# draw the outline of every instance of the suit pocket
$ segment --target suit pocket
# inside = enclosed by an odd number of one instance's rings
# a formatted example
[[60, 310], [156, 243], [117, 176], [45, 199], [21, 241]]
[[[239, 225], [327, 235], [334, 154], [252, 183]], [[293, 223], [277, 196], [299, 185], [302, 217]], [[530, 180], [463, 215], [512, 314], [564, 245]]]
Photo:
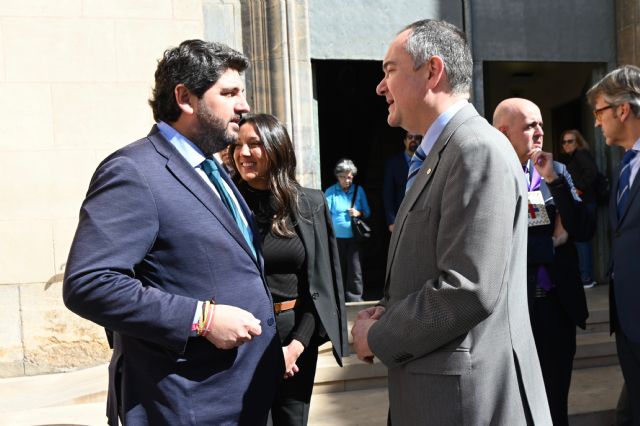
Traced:
[[406, 225], [416, 224], [428, 221], [430, 213], [430, 208], [426, 208], [413, 210], [407, 213], [405, 224]]
[[471, 356], [469, 352], [465, 350], [459, 350], [457, 351], [440, 351], [434, 352], [426, 356], [411, 362], [406, 365], [406, 369], [408, 373], [413, 374], [452, 375], [457, 375], [459, 376], [470, 375], [472, 370]]

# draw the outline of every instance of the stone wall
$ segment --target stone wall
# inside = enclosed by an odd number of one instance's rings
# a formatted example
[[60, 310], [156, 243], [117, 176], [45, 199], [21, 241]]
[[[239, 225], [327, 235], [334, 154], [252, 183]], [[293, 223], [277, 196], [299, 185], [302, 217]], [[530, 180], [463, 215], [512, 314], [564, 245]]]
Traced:
[[80, 205], [95, 167], [108, 153], [146, 134], [154, 121], [147, 103], [157, 60], [165, 49], [187, 38], [204, 38], [203, 10], [214, 10], [217, 5], [228, 7], [223, 0], [0, 0], [0, 163], [0, 345], [0, 378], [59, 371], [106, 361], [110, 355], [103, 329], [68, 312], [61, 301], [61, 280]]
[[618, 64], [623, 65], [627, 64], [640, 65], [640, 0], [616, 0], [616, 25]]

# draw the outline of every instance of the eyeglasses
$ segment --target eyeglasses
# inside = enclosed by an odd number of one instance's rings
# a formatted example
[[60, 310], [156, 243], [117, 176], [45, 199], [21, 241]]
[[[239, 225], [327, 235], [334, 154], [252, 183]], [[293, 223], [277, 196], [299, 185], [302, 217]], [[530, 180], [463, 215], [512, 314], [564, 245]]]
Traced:
[[601, 120], [602, 112], [606, 110], [614, 107], [614, 105], [609, 105], [593, 110], [593, 114], [596, 120], [599, 121]]
[[423, 138], [423, 136], [419, 135], [411, 135], [407, 134], [405, 138], [408, 140], [411, 140], [417, 142], [421, 142]]
[[564, 139], [566, 140], [562, 140], [562, 145], [568, 144], [572, 144], [576, 142], [576, 140], [574, 139]]
[[232, 150], [240, 149], [244, 146], [248, 146], [248, 147], [251, 151], [260, 149], [263, 145], [263, 143], [258, 141], [254, 141], [256, 142], [249, 142], [245, 144], [237, 143], [232, 144]]

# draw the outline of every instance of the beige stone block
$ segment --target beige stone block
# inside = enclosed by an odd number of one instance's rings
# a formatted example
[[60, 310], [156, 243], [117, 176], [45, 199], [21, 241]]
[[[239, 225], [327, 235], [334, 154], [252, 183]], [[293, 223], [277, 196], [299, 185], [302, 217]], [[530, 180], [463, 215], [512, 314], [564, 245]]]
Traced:
[[23, 374], [24, 369], [23, 362], [24, 353], [22, 343], [19, 288], [17, 285], [0, 285], [0, 324], [3, 324], [0, 328], [0, 377], [11, 377], [16, 375]]
[[20, 221], [32, 219], [47, 219], [51, 216], [52, 184], [52, 151], [7, 151], [0, 155], [0, 200], [0, 219], [5, 220], [15, 220]]
[[186, 39], [203, 38], [202, 21], [167, 21], [163, 20], [155, 21], [128, 20], [116, 22], [116, 40], [118, 52], [118, 68], [117, 73], [119, 81], [136, 81], [147, 82], [149, 87], [153, 87], [153, 77], [157, 66], [157, 62], [162, 56], [165, 50], [178, 45]]
[[58, 219], [53, 221], [54, 262], [55, 268], [55, 274], [49, 279], [48, 284], [53, 284], [62, 282], [66, 264], [71, 245], [74, 237], [78, 222], [77, 218], [72, 219]]
[[54, 275], [52, 226], [50, 220], [35, 220], [9, 220], [0, 222], [0, 262], [0, 284], [11, 284], [40, 282], [45, 283]]
[[91, 177], [96, 167], [94, 160], [93, 152], [89, 150], [65, 150], [63, 151], [57, 151], [52, 153], [52, 173], [51, 178], [52, 190], [52, 194], [50, 206], [50, 213], [52, 218], [73, 218], [77, 217], [82, 201], [85, 197]]
[[203, 8], [202, 4], [202, 0], [173, 0], [173, 18], [180, 20], [202, 20]]
[[80, 16], [82, 9], [81, 0], [2, 0], [0, 3], [0, 16], [8, 16], [15, 17], [19, 16], [30, 17], [43, 17]]
[[114, 80], [116, 69], [116, 56], [114, 40], [114, 24], [111, 20], [47, 18], [27, 19], [9, 18], [2, 21], [6, 79], [10, 81], [65, 81], [69, 82], [110, 81]]
[[[0, 82], [4, 82], [5, 80], [5, 71], [4, 62], [3, 43], [1, 35], [0, 37]], [[2, 25], [0, 20], [0, 34], [2, 34]]]
[[0, 135], [0, 150], [14, 150], [18, 149], [29, 150], [49, 148], [53, 146], [53, 128], [50, 85], [41, 83], [5, 83], [0, 84], [0, 99], [4, 99], [0, 104]]
[[155, 19], [170, 19], [172, 16], [172, 4], [171, 0], [137, 0], [133, 1], [129, 0], [83, 0], [83, 15], [87, 17], [114, 18], [132, 18]]
[[[98, 149], [112, 151], [146, 135], [153, 124], [152, 112], [147, 102], [150, 92], [151, 82], [146, 83], [116, 83], [56, 84], [52, 85], [52, 101], [54, 114], [55, 136], [55, 145], [60, 148]], [[90, 167], [95, 170], [96, 162]]]
[[23, 329], [25, 353], [25, 371], [27, 375], [66, 371], [74, 368], [90, 366], [109, 361], [110, 353], [103, 328], [79, 317], [65, 307], [62, 298], [62, 283], [55, 283], [50, 285], [42, 284], [21, 285], [21, 295], [23, 318]]

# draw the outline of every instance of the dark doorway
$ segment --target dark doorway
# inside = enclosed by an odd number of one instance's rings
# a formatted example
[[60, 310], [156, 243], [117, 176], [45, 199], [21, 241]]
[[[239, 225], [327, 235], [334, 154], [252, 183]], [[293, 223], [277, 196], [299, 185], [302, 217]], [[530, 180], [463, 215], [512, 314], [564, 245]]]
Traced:
[[382, 77], [381, 61], [353, 61], [319, 60], [312, 62], [315, 82], [315, 97], [318, 107], [318, 127], [319, 131], [321, 176], [323, 190], [337, 182], [333, 174], [333, 168], [338, 160], [345, 157], [352, 159], [358, 169], [356, 181], [365, 190], [372, 214], [368, 222], [373, 230], [373, 235], [365, 250], [365, 262], [363, 266], [365, 300], [375, 300], [381, 297], [383, 289], [389, 234], [384, 217], [382, 198], [383, 175], [384, 163], [387, 158], [403, 149], [402, 139], [404, 134], [402, 129], [388, 127], [387, 120], [387, 105], [384, 99], [376, 95], [375, 89]]

